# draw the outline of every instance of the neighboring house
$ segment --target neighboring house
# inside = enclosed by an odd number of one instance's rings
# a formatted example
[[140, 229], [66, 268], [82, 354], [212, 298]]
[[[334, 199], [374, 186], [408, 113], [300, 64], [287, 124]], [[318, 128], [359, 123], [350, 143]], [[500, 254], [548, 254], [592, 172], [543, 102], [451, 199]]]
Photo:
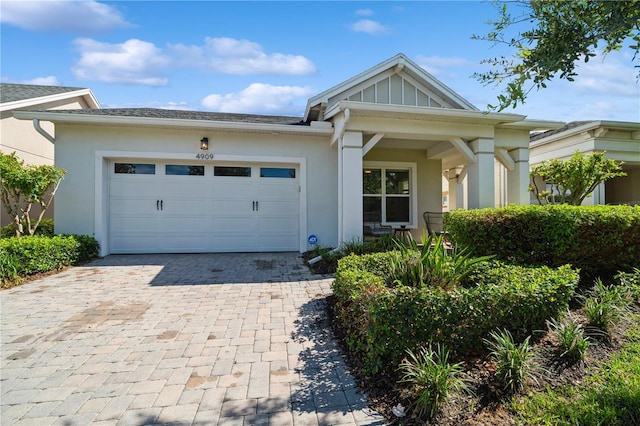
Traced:
[[[0, 83], [0, 151], [6, 154], [15, 152], [17, 157], [27, 164], [38, 165], [54, 165], [54, 147], [52, 138], [54, 137], [54, 125], [48, 122], [41, 125], [44, 132], [38, 132], [32, 123], [19, 120], [13, 117], [13, 112], [24, 110], [46, 110], [97, 109], [101, 106], [90, 89], [84, 88]], [[8, 224], [10, 220], [2, 208], [0, 220], [1, 225]]]
[[[597, 151], [606, 151], [606, 158], [623, 162], [622, 168], [626, 172], [627, 176], [611, 179], [599, 185], [591, 197], [586, 198], [583, 204], [640, 204], [640, 123], [636, 122], [601, 121], [576, 121], [568, 123], [561, 128], [536, 134], [531, 137], [530, 150], [530, 165], [534, 166], [552, 158], [568, 159], [577, 152], [587, 154]], [[534, 197], [531, 203], [537, 203]]]
[[508, 201], [517, 204], [529, 204], [529, 132], [561, 127], [564, 123], [526, 120], [523, 115], [482, 112], [401, 53], [364, 72], [308, 100], [304, 117], [288, 117], [151, 109], [115, 109], [15, 112], [17, 119], [49, 121], [55, 123], [55, 164], [68, 171], [56, 197], [56, 232], [94, 235], [100, 243], [101, 255], [115, 253], [254, 251], [307, 251], [313, 243], [328, 246], [363, 237], [363, 217], [377, 214], [385, 225], [409, 228], [418, 238], [424, 228], [422, 211], [442, 209], [442, 174], [449, 171], [452, 179], [467, 179], [465, 198], [469, 208], [494, 206], [494, 158], [508, 167]]

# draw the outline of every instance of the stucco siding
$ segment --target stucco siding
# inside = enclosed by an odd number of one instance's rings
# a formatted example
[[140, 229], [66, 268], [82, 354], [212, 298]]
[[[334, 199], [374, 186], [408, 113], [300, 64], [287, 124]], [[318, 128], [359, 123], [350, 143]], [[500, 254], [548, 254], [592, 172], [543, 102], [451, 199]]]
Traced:
[[[95, 193], [108, 190], [108, 185], [96, 185], [96, 158], [105, 152], [118, 153], [117, 158], [135, 159], [141, 155], [150, 158], [170, 159], [176, 157], [181, 163], [212, 164], [222, 158], [248, 158], [253, 162], [259, 162], [261, 158], [278, 158], [282, 160], [304, 158], [306, 163], [306, 211], [307, 234], [315, 234], [322, 245], [337, 245], [337, 150], [329, 146], [327, 138], [277, 134], [259, 134], [166, 129], [71, 125], [58, 124], [57, 129], [56, 164], [71, 171], [65, 178], [56, 197], [56, 233], [102, 234], [94, 223], [94, 215], [101, 216], [100, 212], [95, 211], [96, 197], [106, 198], [104, 194]], [[200, 138], [209, 137], [209, 153], [214, 155], [214, 160], [197, 160], [196, 155], [200, 153]], [[108, 179], [108, 172], [102, 179]], [[107, 215], [101, 220], [109, 220]]]

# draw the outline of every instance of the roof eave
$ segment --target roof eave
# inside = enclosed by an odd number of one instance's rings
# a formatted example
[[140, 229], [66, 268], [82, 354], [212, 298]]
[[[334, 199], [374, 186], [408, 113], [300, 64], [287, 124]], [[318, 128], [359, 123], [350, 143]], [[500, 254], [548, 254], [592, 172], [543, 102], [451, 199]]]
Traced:
[[510, 123], [502, 124], [497, 126], [498, 128], [511, 129], [534, 131], [542, 131], [559, 129], [565, 125], [565, 123], [560, 121], [544, 120], [526, 119], [521, 121]]
[[573, 128], [541, 138], [531, 142], [531, 147], [535, 147], [551, 143], [561, 139], [593, 130], [601, 127], [619, 130], [630, 130], [628, 131], [640, 130], [640, 123], [634, 122], [611, 121], [595, 120]]
[[320, 127], [258, 123], [241, 123], [235, 122], [179, 119], [122, 116], [97, 115], [66, 113], [25, 111], [14, 111], [14, 117], [23, 120], [36, 119], [58, 123], [87, 124], [133, 126], [142, 126], [223, 130], [228, 130], [254, 132], [291, 133], [313, 135], [329, 135], [333, 134], [333, 128], [324, 126]]
[[82, 97], [88, 105], [90, 109], [100, 109], [102, 108], [99, 102], [91, 90], [92, 89], [82, 89], [78, 90], [60, 93], [52, 95], [31, 98], [0, 104], [0, 111], [7, 111], [22, 108], [30, 107], [36, 105], [68, 99], [76, 97]]

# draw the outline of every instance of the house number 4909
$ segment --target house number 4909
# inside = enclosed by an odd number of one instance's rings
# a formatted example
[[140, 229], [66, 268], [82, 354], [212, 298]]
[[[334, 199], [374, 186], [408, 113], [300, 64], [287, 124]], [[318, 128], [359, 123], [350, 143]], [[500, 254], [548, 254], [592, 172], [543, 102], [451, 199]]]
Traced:
[[210, 153], [200, 153], [196, 154], [196, 159], [203, 159], [205, 160], [214, 158], [214, 154]]

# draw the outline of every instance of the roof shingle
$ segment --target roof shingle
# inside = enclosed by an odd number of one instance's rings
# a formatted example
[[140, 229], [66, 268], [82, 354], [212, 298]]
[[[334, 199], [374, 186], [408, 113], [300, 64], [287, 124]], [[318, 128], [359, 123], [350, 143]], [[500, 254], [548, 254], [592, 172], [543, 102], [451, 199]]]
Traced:
[[5, 103], [37, 98], [81, 90], [87, 90], [84, 88], [76, 87], [54, 86], [35, 85], [6, 83], [0, 83], [0, 103]]
[[277, 116], [248, 114], [228, 113], [197, 111], [175, 110], [148, 108], [107, 108], [105, 109], [86, 109], [64, 110], [50, 110], [45, 112], [84, 115], [95, 115], [125, 117], [190, 120], [254, 123], [286, 125], [308, 125], [308, 123], [303, 122], [301, 117]]

